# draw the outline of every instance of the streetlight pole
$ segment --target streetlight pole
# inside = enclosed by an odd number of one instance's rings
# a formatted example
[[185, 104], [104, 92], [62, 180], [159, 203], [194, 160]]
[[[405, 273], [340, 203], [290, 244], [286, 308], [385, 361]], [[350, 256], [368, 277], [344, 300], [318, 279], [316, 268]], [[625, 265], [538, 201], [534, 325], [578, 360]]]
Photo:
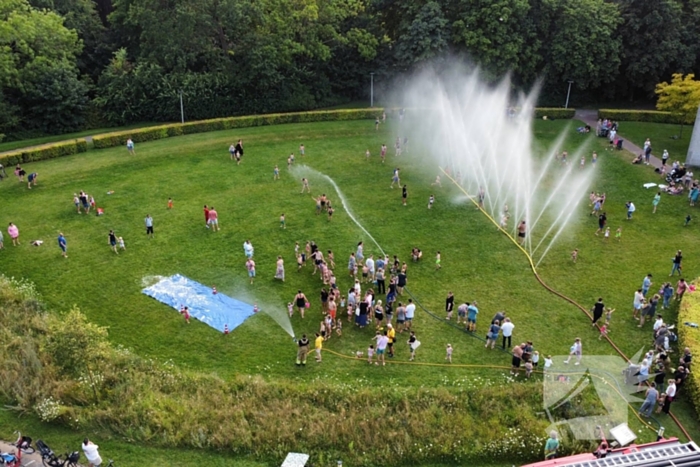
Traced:
[[571, 87], [574, 82], [573, 80], [568, 80], [568, 88], [566, 101], [565, 106], [565, 108], [569, 109], [568, 108], [569, 99], [570, 95]]
[[181, 113], [181, 123], [184, 124], [184, 113], [183, 98], [183, 94], [181, 89], [179, 92], [180, 105]]
[[370, 107], [372, 108], [374, 107], [373, 102], [373, 80], [374, 72], [370, 73], [371, 79], [371, 93], [370, 97], [371, 99], [371, 103]]

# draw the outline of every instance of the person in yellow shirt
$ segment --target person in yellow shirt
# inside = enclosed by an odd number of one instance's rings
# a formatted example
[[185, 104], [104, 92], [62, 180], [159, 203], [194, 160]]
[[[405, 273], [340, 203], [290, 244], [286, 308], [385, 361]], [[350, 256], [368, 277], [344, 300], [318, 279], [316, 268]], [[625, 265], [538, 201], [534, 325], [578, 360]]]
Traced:
[[316, 359], [317, 363], [322, 361], [321, 353], [323, 345], [324, 338], [318, 333], [316, 333], [315, 344]]
[[387, 326], [387, 337], [389, 338], [388, 347], [388, 355], [390, 358], [394, 356], [393, 347], [393, 345], [395, 341], [395, 331], [391, 323], [390, 322]]

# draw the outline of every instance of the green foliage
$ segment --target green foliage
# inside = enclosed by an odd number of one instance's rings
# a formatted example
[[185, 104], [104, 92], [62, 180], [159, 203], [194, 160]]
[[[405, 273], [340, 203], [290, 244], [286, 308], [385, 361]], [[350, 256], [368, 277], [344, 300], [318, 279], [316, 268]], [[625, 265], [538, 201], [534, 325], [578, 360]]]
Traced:
[[440, 3], [436, 1], [428, 1], [416, 12], [415, 16], [397, 42], [396, 47], [396, 59], [405, 67], [409, 67], [415, 63], [424, 62], [440, 54], [447, 49], [449, 35], [449, 22], [444, 14]]
[[572, 119], [575, 113], [575, 109], [570, 108], [566, 109], [562, 108], [547, 108], [544, 107], [540, 108], [536, 108], [534, 114], [535, 118], [542, 118], [546, 116], [549, 119]]
[[77, 140], [59, 142], [10, 152], [0, 155], [0, 163], [7, 167], [11, 167], [17, 164], [38, 161], [84, 152], [88, 150], [86, 139], [75, 139]]
[[700, 82], [695, 80], [693, 74], [689, 74], [684, 77], [679, 73], [674, 73], [673, 78], [671, 83], [664, 82], [657, 84], [655, 92], [659, 97], [657, 103], [657, 110], [670, 112], [681, 125], [681, 136], [684, 124], [690, 124], [694, 122], [700, 103]]
[[677, 117], [670, 112], [660, 111], [634, 110], [606, 109], [600, 109], [598, 112], [598, 119], [610, 119], [618, 121], [632, 121], [656, 123], [678, 123]]
[[[682, 323], [695, 323], [700, 324], [700, 294], [696, 293], [685, 293], [680, 306], [678, 317], [678, 334], [681, 347], [686, 347], [690, 348], [693, 355], [696, 356], [700, 354], [700, 339], [697, 326], [695, 328], [683, 325]], [[700, 378], [695, 370], [693, 371], [686, 382], [684, 388], [689, 390], [692, 402], [696, 410], [700, 413]], [[693, 283], [697, 288], [699, 284], [697, 279]], [[693, 370], [697, 367], [693, 365]]]

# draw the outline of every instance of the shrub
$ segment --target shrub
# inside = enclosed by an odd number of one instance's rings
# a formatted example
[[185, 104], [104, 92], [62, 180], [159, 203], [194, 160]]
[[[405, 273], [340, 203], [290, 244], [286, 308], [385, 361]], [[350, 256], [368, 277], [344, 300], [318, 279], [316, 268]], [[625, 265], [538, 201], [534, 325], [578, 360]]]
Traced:
[[534, 114], [534, 118], [541, 118], [546, 116], [550, 119], [572, 119], [575, 113], [575, 109], [569, 108], [566, 109], [562, 108], [536, 108]]
[[606, 118], [618, 121], [634, 121], [656, 123], [663, 123], [678, 124], [679, 122], [678, 117], [669, 112], [657, 111], [629, 110], [605, 109], [600, 109], [598, 112], [598, 119], [604, 119]]
[[72, 140], [48, 144], [35, 147], [16, 150], [0, 156], [0, 163], [5, 166], [10, 167], [19, 163], [25, 163], [44, 160], [83, 152], [87, 151], [87, 143], [85, 139]]
[[[680, 307], [678, 319], [679, 324], [678, 331], [680, 342], [680, 348], [689, 347], [693, 355], [697, 357], [700, 353], [700, 337], [698, 328], [687, 326], [683, 323], [695, 323], [700, 324], [700, 290], [693, 293], [686, 293], [683, 297]], [[698, 413], [700, 413], [700, 378], [696, 366], [695, 369], [690, 375], [686, 383], [685, 388], [689, 391], [693, 405]], [[696, 279], [693, 283], [696, 287], [700, 286], [700, 280]]]

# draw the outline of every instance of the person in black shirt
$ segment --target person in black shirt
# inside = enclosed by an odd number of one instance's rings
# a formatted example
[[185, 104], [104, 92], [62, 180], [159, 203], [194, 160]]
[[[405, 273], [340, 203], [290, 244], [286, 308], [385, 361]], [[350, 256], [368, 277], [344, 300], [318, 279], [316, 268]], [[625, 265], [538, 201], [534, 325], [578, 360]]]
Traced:
[[115, 234], [112, 229], [111, 231], [110, 229], [108, 236], [108, 242], [111, 246], [111, 249], [117, 254], [118, 254], [117, 247], [117, 239]]
[[454, 297], [452, 292], [450, 291], [447, 296], [445, 306], [445, 310], [447, 314], [446, 319], [450, 320], [452, 316], [454, 304]]
[[306, 362], [309, 349], [309, 341], [305, 333], [298, 341], [298, 351], [297, 355], [296, 364], [298, 366], [302, 365], [306, 365]]
[[407, 187], [404, 183], [402, 190], [402, 195], [403, 205], [406, 206], [407, 198]]
[[603, 232], [605, 228], [607, 221], [607, 219], [606, 212], [604, 212], [599, 215], [598, 223], [599, 227], [595, 234], [598, 235], [598, 233]]
[[601, 297], [600, 297], [597, 302], [594, 306], [592, 312], [593, 310], [592, 326], [595, 326], [597, 321], [601, 318], [604, 312], [605, 306], [603, 302], [603, 298]]
[[678, 250], [677, 253], [673, 259], [673, 265], [671, 273], [669, 276], [673, 276], [673, 275], [677, 270], [680, 276], [681, 274], [682, 264], [682, 254], [681, 250]]

